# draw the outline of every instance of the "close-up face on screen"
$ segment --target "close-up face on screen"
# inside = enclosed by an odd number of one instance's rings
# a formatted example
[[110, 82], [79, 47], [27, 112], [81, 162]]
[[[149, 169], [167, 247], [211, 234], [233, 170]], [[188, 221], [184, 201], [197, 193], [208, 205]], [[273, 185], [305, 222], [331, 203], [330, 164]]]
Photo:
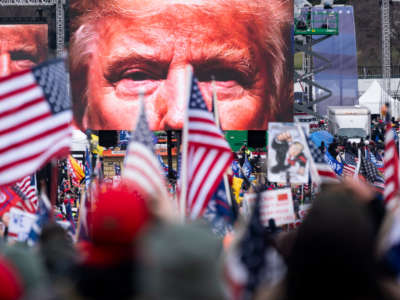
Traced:
[[212, 105], [212, 94], [216, 96], [222, 130], [265, 130], [270, 121], [291, 121], [293, 100], [293, 75], [290, 29], [293, 19], [293, 0], [248, 0], [151, 0], [147, 1], [127, 0], [71, 1], [71, 27], [72, 39], [70, 45], [69, 58], [75, 122], [80, 129], [109, 130], [133, 129], [139, 109], [139, 93], [144, 90], [147, 116], [152, 130], [178, 130], [182, 128], [187, 99], [185, 82], [188, 66], [192, 68], [209, 109]]
[[48, 24], [18, 24], [16, 25], [0, 25], [0, 76], [5, 76], [9, 74], [33, 67], [38, 64], [45, 61], [48, 55]]

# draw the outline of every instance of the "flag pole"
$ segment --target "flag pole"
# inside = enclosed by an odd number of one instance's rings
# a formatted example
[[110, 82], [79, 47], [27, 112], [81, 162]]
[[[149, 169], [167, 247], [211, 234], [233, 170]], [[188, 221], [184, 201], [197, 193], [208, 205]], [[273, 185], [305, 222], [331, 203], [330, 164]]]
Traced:
[[212, 76], [211, 89], [212, 87], [212, 104], [215, 121], [217, 127], [220, 128], [221, 128], [220, 125], [219, 115], [217, 101], [217, 95], [215, 85], [215, 78], [216, 77]]
[[354, 172], [353, 178], [357, 179], [358, 177], [359, 171], [360, 173], [361, 161], [361, 150], [359, 147], [358, 152], [358, 159], [355, 174]]
[[188, 106], [191, 90], [193, 72], [192, 67], [188, 66], [186, 70], [185, 78], [186, 80], [185, 84], [186, 92], [184, 100], [184, 121], [182, 143], [182, 155], [181, 178], [181, 182], [180, 207], [181, 219], [183, 223], [185, 221], [186, 211], [187, 177], [187, 165], [188, 131]]
[[[218, 107], [217, 100], [217, 95], [215, 85], [215, 78], [216, 77], [212, 76], [211, 89], [212, 87], [212, 104], [215, 121], [217, 127], [221, 129], [220, 124]], [[230, 191], [230, 187], [228, 178], [225, 171], [223, 176], [223, 180], [227, 199], [229, 205], [232, 206], [232, 200]]]

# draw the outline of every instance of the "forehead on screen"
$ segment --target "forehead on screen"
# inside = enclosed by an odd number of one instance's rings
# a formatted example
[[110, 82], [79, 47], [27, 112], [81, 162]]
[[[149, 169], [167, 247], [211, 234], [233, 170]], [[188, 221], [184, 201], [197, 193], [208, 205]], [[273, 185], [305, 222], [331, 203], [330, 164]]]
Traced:
[[8, 40], [6, 41], [13, 40], [19, 40], [27, 42], [34, 40], [40, 41], [42, 43], [47, 43], [48, 32], [48, 28], [47, 24], [1, 24], [0, 27], [0, 41]]
[[47, 33], [47, 24], [0, 24], [0, 30], [2, 29], [6, 30], [23, 31], [33, 31], [43, 33]]
[[251, 13], [253, 14], [257, 12], [262, 14], [269, 13], [274, 14], [278, 12], [275, 9], [286, 7], [290, 0], [250, 0], [246, 1], [242, 0], [149, 0], [145, 1], [139, 0], [100, 0], [94, 1], [86, 0], [71, 0], [71, 8], [76, 11], [78, 15], [95, 15], [100, 16], [105, 14], [114, 13], [130, 15], [134, 15], [138, 17], [144, 17], [162, 12], [169, 8], [178, 7], [187, 7], [193, 10], [197, 8], [212, 14], [218, 14], [228, 11], [235, 10], [244, 13]]

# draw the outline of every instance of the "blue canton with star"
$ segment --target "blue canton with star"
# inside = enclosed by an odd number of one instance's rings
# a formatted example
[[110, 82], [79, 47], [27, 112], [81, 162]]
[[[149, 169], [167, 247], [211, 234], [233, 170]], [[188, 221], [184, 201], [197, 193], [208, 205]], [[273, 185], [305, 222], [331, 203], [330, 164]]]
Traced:
[[189, 102], [189, 108], [192, 109], [198, 109], [208, 111], [207, 107], [200, 90], [198, 86], [198, 81], [193, 75], [192, 81], [191, 94]]
[[71, 103], [68, 91], [68, 79], [65, 67], [64, 60], [60, 59], [49, 61], [39, 65], [33, 68], [32, 72], [36, 80], [36, 82], [42, 89], [46, 99], [50, 107], [52, 114], [54, 114], [65, 111], [71, 109]]
[[312, 157], [316, 164], [317, 163], [326, 163], [325, 158], [323, 154], [315, 145], [311, 139], [307, 136], [306, 137], [307, 143]]

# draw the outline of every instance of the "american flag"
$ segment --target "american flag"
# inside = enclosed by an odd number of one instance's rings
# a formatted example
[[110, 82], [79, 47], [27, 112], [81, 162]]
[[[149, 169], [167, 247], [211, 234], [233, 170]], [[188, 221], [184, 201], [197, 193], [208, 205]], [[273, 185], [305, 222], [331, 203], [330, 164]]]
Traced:
[[148, 197], [154, 199], [168, 199], [168, 193], [166, 189], [165, 179], [162, 174], [161, 166], [154, 152], [153, 133], [150, 131], [145, 112], [144, 102], [142, 98], [141, 103], [141, 108], [135, 130], [132, 133], [124, 163], [125, 166], [122, 175], [123, 179], [133, 185], [140, 190], [145, 198]]
[[38, 203], [37, 190], [33, 174], [32, 176], [25, 176], [22, 180], [18, 182], [12, 187], [15, 192], [19, 195], [22, 200], [16, 206], [17, 208], [30, 213], [35, 213], [38, 207]]
[[18, 203], [22, 201], [21, 197], [9, 186], [3, 186], [5, 187], [0, 186], [0, 217], [6, 213], [10, 211], [11, 208], [16, 206]]
[[311, 168], [315, 168], [317, 173], [313, 176], [317, 175], [319, 177], [315, 180], [320, 183], [327, 182], [337, 182], [339, 181], [337, 176], [333, 169], [328, 165], [325, 159], [324, 155], [315, 145], [309, 136], [305, 135], [307, 140], [308, 148], [310, 152], [311, 156]]
[[396, 195], [399, 191], [399, 163], [393, 131], [391, 128], [391, 124], [388, 124], [385, 136], [385, 142], [384, 165], [384, 176], [385, 182], [384, 197], [384, 201], [388, 206], [394, 207], [394, 200]]
[[381, 177], [380, 173], [377, 168], [373, 163], [373, 162], [368, 159], [369, 158], [362, 157], [361, 158], [361, 163], [360, 170], [360, 174], [364, 176], [368, 182], [373, 183], [377, 181], [381, 181]]
[[230, 165], [232, 161], [232, 152], [220, 129], [216, 126], [213, 115], [207, 108], [197, 83], [197, 79], [193, 77], [191, 83], [190, 97], [189, 101], [188, 118], [186, 126], [188, 131], [187, 140], [187, 193], [183, 196], [186, 202], [186, 213], [192, 220], [202, 216], [209, 201], [219, 184], [225, 171]]
[[229, 232], [232, 230], [232, 226], [234, 222], [235, 215], [233, 209], [229, 203], [225, 187], [224, 180], [222, 179], [216, 191], [211, 200], [210, 200], [203, 216], [211, 224], [213, 232], [217, 235], [222, 238]]
[[69, 151], [72, 133], [70, 125], [72, 117], [67, 89], [67, 76], [63, 60], [55, 60], [47, 62], [29, 70], [18, 72], [0, 79], [0, 185], [7, 185], [12, 184], [26, 176], [32, 174], [49, 160], [56, 157], [67, 155]]
[[226, 256], [225, 271], [226, 280], [228, 284], [227, 291], [229, 295], [229, 299], [240, 300], [254, 299], [254, 295], [260, 285], [267, 286], [273, 286], [282, 279], [285, 273], [285, 266], [282, 258], [271, 244], [277, 231], [277, 228], [272, 218], [268, 223], [268, 228], [262, 221], [261, 197], [258, 193], [256, 197], [249, 222], [245, 231], [241, 239], [237, 244], [230, 248]]
[[356, 171], [356, 167], [358, 158], [353, 155], [353, 154], [346, 152], [344, 153], [343, 162], [343, 170], [342, 175], [345, 177], [353, 177]]

